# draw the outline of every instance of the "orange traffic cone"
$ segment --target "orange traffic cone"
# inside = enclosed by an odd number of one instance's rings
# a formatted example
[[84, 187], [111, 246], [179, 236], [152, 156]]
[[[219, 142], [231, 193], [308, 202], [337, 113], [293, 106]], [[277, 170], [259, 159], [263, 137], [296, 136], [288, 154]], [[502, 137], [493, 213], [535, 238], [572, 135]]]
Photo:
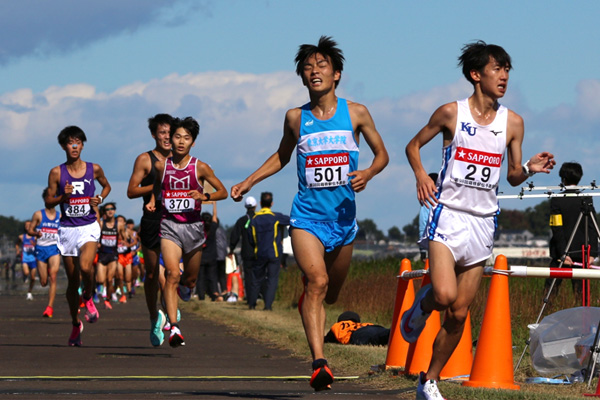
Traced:
[[[413, 282], [398, 278], [395, 304], [393, 317], [388, 344], [388, 350], [385, 365], [387, 369], [400, 369], [405, 367], [408, 350], [410, 344], [404, 340], [400, 332], [400, 322], [402, 314], [411, 307], [415, 297], [414, 286]], [[411, 261], [405, 258], [401, 262], [399, 275], [406, 271], [411, 271]]]
[[440, 379], [446, 379], [468, 375], [469, 375], [472, 368], [473, 361], [472, 340], [472, 333], [470, 313], [469, 311], [466, 319], [463, 333], [460, 341], [450, 358], [440, 373]]
[[[409, 348], [406, 363], [405, 374], [417, 375], [422, 371], [427, 371], [433, 354], [433, 344], [438, 333], [441, 327], [440, 314], [438, 311], [433, 311], [428, 319], [424, 328], [416, 342], [412, 343]], [[425, 275], [422, 281], [421, 287], [431, 283], [429, 275]], [[426, 260], [425, 269], [429, 268], [428, 260]]]
[[[511, 325], [510, 315], [508, 275], [493, 274], [483, 320], [469, 381], [462, 382], [464, 386], [494, 388], [518, 390], [519, 386], [514, 383]], [[508, 270], [506, 256], [500, 255], [496, 257], [494, 271], [504, 271]]]

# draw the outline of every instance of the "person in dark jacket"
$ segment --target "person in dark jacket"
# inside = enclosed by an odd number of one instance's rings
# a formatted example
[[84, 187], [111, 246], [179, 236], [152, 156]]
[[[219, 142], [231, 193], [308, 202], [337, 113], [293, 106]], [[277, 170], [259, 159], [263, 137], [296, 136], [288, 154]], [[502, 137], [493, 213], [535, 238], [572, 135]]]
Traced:
[[247, 232], [251, 220], [254, 216], [257, 203], [256, 199], [249, 195], [245, 200], [246, 214], [237, 220], [230, 234], [229, 248], [230, 250], [228, 257], [235, 257], [234, 251], [241, 239], [241, 250], [240, 255], [241, 261], [237, 260], [244, 282], [244, 287], [247, 288], [246, 277], [246, 270], [250, 268], [254, 258], [254, 248], [250, 244]]
[[278, 284], [279, 271], [281, 266], [280, 257], [282, 250], [282, 237], [279, 227], [289, 225], [291, 217], [272, 211], [273, 195], [269, 192], [262, 192], [260, 201], [261, 208], [250, 221], [248, 232], [250, 244], [254, 247], [254, 260], [251, 268], [246, 270], [247, 293], [248, 307], [254, 310], [261, 286], [265, 283], [264, 298], [265, 310], [271, 310]]
[[[563, 256], [565, 256], [564, 267], [575, 268], [582, 266], [584, 260], [582, 248], [585, 244], [585, 225], [587, 221], [589, 253], [587, 257], [588, 267], [598, 254], [598, 235], [592, 221], [585, 217], [582, 218], [568, 249], [566, 247], [581, 212], [595, 218], [595, 213], [592, 197], [586, 196], [582, 197], [551, 197], [550, 202], [550, 224], [552, 231], [552, 237], [550, 241], [550, 254], [551, 260], [550, 267], [558, 267]], [[576, 186], [584, 174], [581, 165], [576, 162], [564, 162], [561, 167], [559, 173], [562, 184], [566, 186]], [[570, 280], [577, 300], [582, 298], [583, 280]], [[555, 285], [556, 289], [553, 295], [557, 293], [562, 280], [557, 278]], [[552, 279], [548, 278], [545, 283], [546, 294], [550, 287]], [[566, 189], [565, 193], [576, 193], [578, 189]], [[588, 249], [584, 250], [588, 253]]]

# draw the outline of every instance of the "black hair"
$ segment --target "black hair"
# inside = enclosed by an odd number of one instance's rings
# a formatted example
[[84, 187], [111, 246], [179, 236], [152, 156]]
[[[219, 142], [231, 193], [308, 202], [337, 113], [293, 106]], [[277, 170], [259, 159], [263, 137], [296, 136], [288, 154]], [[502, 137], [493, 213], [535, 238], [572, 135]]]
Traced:
[[115, 202], [108, 202], [104, 204], [103, 207], [105, 208], [111, 205], [115, 208], [115, 210], [117, 209], [116, 204]]
[[492, 57], [500, 66], [512, 69], [511, 57], [508, 54], [502, 47], [492, 44], [488, 44], [481, 40], [467, 44], [463, 46], [461, 55], [458, 58], [458, 65], [462, 67], [463, 74], [467, 80], [473, 84], [476, 83], [472, 80], [470, 72], [475, 69], [481, 73], [489, 62]]
[[343, 66], [345, 59], [342, 50], [337, 47], [337, 43], [330, 36], [321, 36], [317, 45], [305, 44], [300, 45], [295, 58], [296, 68], [296, 72], [298, 76], [302, 77], [302, 73], [304, 68], [304, 62], [311, 56], [318, 53], [330, 59], [334, 71], [339, 71], [340, 75], [340, 79], [334, 84], [337, 87], [341, 79], [341, 74], [343, 70]]
[[577, 185], [581, 179], [583, 175], [583, 171], [581, 165], [576, 162], [566, 162], [562, 164], [562, 165], [559, 171], [559, 175], [563, 183], [568, 186], [571, 185]]
[[48, 187], [47, 187], [43, 189], [42, 198], [43, 199], [45, 200], [46, 197], [49, 189]]
[[198, 122], [192, 117], [189, 116], [183, 119], [174, 118], [171, 124], [171, 141], [175, 131], [179, 128], [182, 128], [191, 135], [194, 141], [195, 141], [199, 133], [200, 128]]
[[344, 312], [338, 316], [338, 318], [337, 322], [348, 321], [352, 321], [357, 323], [361, 323], [360, 317], [358, 314], [352, 311], [346, 311]]
[[133, 219], [127, 219], [126, 222], [126, 224], [135, 224]]
[[170, 126], [173, 120], [173, 117], [168, 114], [156, 114], [155, 116], [148, 119], [148, 127], [150, 131], [152, 134], [156, 134], [159, 125], [165, 124]]
[[260, 204], [262, 208], [267, 207], [267, 208], [271, 207], [271, 206], [273, 202], [273, 196], [271, 192], [262, 192], [261, 195]]
[[61, 146], [66, 146], [71, 138], [80, 140], [83, 144], [87, 139], [83, 130], [76, 126], [67, 126], [59, 133], [58, 137], [58, 141]]

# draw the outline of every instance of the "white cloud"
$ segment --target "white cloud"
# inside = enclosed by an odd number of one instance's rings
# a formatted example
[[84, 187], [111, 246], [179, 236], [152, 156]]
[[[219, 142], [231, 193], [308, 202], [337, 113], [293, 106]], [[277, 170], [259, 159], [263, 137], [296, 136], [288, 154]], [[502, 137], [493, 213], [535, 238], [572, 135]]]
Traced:
[[[24, 219], [42, 205], [39, 193], [46, 184], [49, 168], [64, 161], [64, 154], [57, 143], [56, 136], [63, 127], [74, 124], [82, 127], [89, 137], [82, 158], [101, 164], [113, 187], [110, 197], [128, 217], [140, 218], [141, 202], [126, 199], [125, 190], [135, 157], [153, 145], [147, 126], [147, 118], [157, 113], [167, 112], [180, 117], [191, 115], [200, 121], [201, 132], [192, 154], [211, 164], [228, 188], [242, 180], [276, 150], [281, 136], [285, 110], [306, 102], [307, 94], [298, 77], [291, 72], [264, 74], [247, 74], [228, 71], [180, 75], [175, 74], [145, 82], [134, 82], [109, 93], [98, 92], [93, 86], [84, 84], [50, 88], [39, 93], [24, 89], [0, 95], [0, 131], [4, 140], [2, 154], [4, 168], [0, 172], [3, 195], [0, 204], [4, 214]], [[413, 175], [404, 155], [404, 147], [439, 105], [468, 95], [468, 86], [458, 83], [399, 98], [380, 99], [368, 105], [390, 154], [390, 165], [357, 196], [359, 219], [372, 218], [383, 231], [394, 225], [401, 227], [410, 222], [418, 211]], [[523, 150], [525, 158], [543, 149], [554, 152], [560, 162], [576, 159], [583, 164], [586, 180], [598, 179], [597, 155], [600, 149], [595, 137], [600, 125], [597, 115], [599, 81], [581, 82], [577, 108], [566, 105], [537, 113], [526, 109], [516, 111], [526, 116], [526, 134]], [[284, 171], [257, 186], [252, 193], [257, 197], [264, 189], [275, 193], [278, 209], [287, 213], [296, 190], [295, 160]], [[426, 170], [436, 171], [441, 165], [441, 140], [437, 138], [421, 150]], [[232, 224], [244, 208], [227, 199], [219, 204], [219, 213], [224, 224]], [[365, 142], [361, 141], [361, 168], [369, 165], [373, 157]], [[539, 184], [557, 184], [557, 172], [549, 176], [535, 176], [534, 181]], [[524, 103], [516, 91], [504, 103]], [[503, 182], [501, 189], [508, 193], [517, 192]], [[520, 208], [520, 204], [504, 203], [503, 208]], [[577, 131], [568, 130], [572, 125]]]

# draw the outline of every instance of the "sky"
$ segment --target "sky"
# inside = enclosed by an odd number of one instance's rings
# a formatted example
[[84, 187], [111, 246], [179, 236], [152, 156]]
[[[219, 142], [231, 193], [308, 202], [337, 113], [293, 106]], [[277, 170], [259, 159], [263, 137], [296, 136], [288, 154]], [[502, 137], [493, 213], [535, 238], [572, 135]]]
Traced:
[[[56, 141], [59, 131], [70, 124], [82, 127], [88, 138], [81, 158], [101, 165], [113, 189], [106, 200], [117, 202], [117, 212], [137, 221], [141, 217], [142, 199], [128, 200], [125, 192], [136, 156], [154, 146], [146, 120], [159, 112], [179, 117], [192, 116], [200, 122], [200, 135], [191, 154], [209, 164], [228, 189], [245, 178], [275, 151], [281, 138], [285, 111], [308, 102], [308, 93], [295, 73], [294, 56], [300, 44], [316, 44], [321, 34], [334, 37], [347, 58], [337, 95], [367, 106], [390, 154], [390, 164], [357, 195], [357, 219], [371, 218], [382, 231], [409, 224], [418, 213], [415, 180], [404, 153], [405, 144], [423, 127], [437, 106], [470, 96], [472, 88], [456, 65], [462, 46], [477, 39], [503, 46], [512, 57], [513, 66], [506, 95], [500, 102], [521, 115], [525, 120], [524, 160], [541, 151], [552, 151], [558, 163], [578, 160], [585, 170], [581, 186], [600, 178], [600, 142], [595, 138], [600, 130], [600, 30], [597, 26], [600, 1], [561, 2], [508, 0], [501, 2], [461, 1], [343, 1], [237, 0], [201, 1], [185, 0], [105, 0], [101, 2], [22, 0], [0, 3], [0, 153], [0, 214], [25, 220], [43, 206], [41, 195], [51, 168], [65, 161], [65, 154]], [[273, 191], [274, 209], [288, 214], [298, 186], [294, 158], [282, 171], [255, 186], [249, 194], [259, 199], [261, 191]], [[421, 149], [423, 164], [429, 172], [439, 171], [441, 163], [441, 135]], [[217, 203], [217, 213], [223, 225], [232, 225], [245, 211], [242, 204], [227, 199]], [[503, 209], [523, 209], [539, 203], [541, 199], [507, 199], [500, 202]], [[530, 179], [536, 185], [557, 185], [560, 181], [557, 168], [549, 175], [537, 175]], [[362, 141], [359, 169], [368, 167], [373, 159], [368, 146]], [[507, 184], [504, 171], [500, 191], [505, 194], [517, 194], [520, 190]]]

